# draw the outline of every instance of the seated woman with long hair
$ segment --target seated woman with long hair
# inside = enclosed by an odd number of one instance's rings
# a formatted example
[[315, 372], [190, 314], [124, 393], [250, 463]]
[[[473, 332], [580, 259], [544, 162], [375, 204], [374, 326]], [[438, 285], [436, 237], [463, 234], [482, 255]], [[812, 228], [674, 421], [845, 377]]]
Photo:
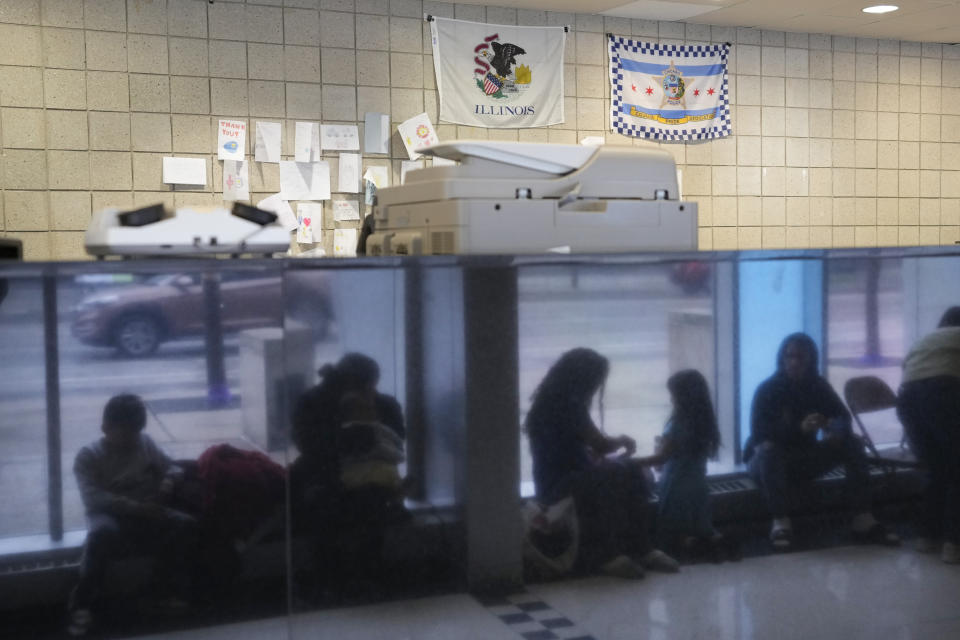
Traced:
[[[594, 397], [600, 395], [601, 419], [603, 389], [609, 370], [609, 360], [591, 349], [577, 348], [564, 353], [552, 366], [534, 393], [525, 426], [530, 442], [537, 499], [545, 505], [552, 505], [569, 496], [573, 496], [581, 531], [578, 565], [580, 570], [588, 571], [598, 569], [608, 574], [631, 578], [642, 577], [644, 568], [673, 572], [679, 570], [676, 561], [650, 546], [645, 512], [649, 491], [641, 465], [628, 457], [636, 451], [636, 441], [625, 435], [610, 437], [603, 433], [591, 420], [590, 409]], [[626, 455], [616, 460], [607, 457], [622, 449]]]

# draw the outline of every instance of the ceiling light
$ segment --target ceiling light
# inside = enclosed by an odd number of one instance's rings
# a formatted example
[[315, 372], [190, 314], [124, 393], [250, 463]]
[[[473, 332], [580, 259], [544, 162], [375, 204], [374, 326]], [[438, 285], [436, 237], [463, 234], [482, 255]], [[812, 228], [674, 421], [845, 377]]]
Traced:
[[862, 9], [863, 12], [868, 13], [879, 14], [886, 13], [898, 10], [899, 7], [895, 5], [877, 5], [871, 6]]

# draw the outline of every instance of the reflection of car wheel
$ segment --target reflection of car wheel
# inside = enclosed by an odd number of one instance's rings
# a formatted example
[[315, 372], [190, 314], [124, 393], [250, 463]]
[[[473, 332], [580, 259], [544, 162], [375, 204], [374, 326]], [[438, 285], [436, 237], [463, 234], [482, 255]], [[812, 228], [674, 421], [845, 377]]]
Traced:
[[156, 319], [150, 316], [137, 314], [123, 317], [117, 322], [114, 334], [114, 341], [117, 348], [121, 353], [131, 357], [143, 357], [152, 354], [160, 344], [161, 332], [159, 324]]

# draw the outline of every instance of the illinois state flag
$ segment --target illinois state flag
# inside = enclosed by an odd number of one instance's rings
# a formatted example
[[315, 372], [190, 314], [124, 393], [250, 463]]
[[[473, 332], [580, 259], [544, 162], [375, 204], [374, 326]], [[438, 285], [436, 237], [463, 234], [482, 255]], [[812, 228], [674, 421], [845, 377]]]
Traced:
[[732, 131], [728, 93], [727, 60], [730, 45], [664, 45], [635, 41], [624, 37], [609, 35], [609, 52], [612, 94], [611, 128], [622, 134], [666, 141], [703, 140], [728, 136]]
[[431, 23], [432, 44], [437, 87], [440, 104], [439, 120], [471, 126], [501, 128], [541, 127], [564, 122], [563, 69], [565, 32], [563, 27], [531, 27], [495, 25], [434, 17]]

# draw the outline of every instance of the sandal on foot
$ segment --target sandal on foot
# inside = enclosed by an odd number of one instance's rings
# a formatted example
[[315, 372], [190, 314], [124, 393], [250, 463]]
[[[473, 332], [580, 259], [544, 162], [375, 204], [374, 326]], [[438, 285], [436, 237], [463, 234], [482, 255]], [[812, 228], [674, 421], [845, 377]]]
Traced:
[[84, 608], [78, 608], [69, 612], [69, 618], [67, 630], [68, 634], [72, 637], [81, 637], [87, 635], [93, 623], [93, 617], [90, 609]]
[[793, 545], [793, 533], [791, 529], [787, 528], [782, 528], [771, 531], [770, 540], [774, 550], [777, 551], [787, 551], [791, 549]]

